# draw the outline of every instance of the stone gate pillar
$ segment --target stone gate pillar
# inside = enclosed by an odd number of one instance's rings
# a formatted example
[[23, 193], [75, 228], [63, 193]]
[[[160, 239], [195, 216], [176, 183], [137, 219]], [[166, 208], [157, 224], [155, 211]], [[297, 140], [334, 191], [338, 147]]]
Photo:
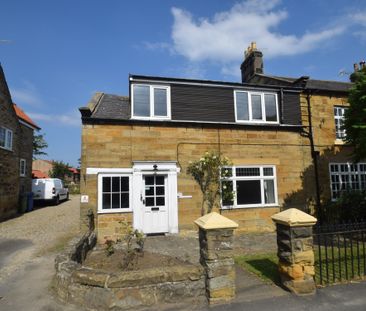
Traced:
[[206, 293], [209, 304], [215, 304], [228, 302], [235, 297], [235, 268], [232, 250], [233, 250], [233, 230], [238, 227], [237, 223], [215, 212], [212, 212], [200, 218], [195, 221], [199, 228], [200, 257], [200, 261], [205, 270], [206, 282]]
[[313, 244], [312, 227], [317, 221], [317, 219], [295, 208], [291, 208], [272, 216], [272, 220], [276, 223], [279, 264], [279, 271], [282, 284], [292, 292], [298, 295], [311, 294], [315, 293], [315, 286], [314, 277], [315, 273], [314, 268], [314, 257]]

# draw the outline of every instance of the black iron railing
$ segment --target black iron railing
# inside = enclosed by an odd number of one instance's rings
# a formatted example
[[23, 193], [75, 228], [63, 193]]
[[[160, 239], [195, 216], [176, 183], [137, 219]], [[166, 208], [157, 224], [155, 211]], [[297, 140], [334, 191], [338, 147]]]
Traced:
[[355, 222], [353, 223], [336, 224], [326, 225], [320, 225], [314, 226], [313, 236], [314, 240], [315, 266], [315, 279], [318, 284], [325, 285], [357, 279], [363, 278], [366, 274], [366, 222]]

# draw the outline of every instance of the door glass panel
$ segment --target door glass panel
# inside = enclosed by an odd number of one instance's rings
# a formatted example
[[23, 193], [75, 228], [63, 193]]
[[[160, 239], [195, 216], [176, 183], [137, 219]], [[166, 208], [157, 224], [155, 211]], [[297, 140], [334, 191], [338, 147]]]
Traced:
[[236, 190], [237, 194], [237, 204], [240, 205], [261, 203], [261, 190], [260, 181], [258, 180], [248, 180], [244, 181], [238, 181], [236, 182], [237, 188]]
[[145, 195], [154, 195], [154, 187], [152, 186], [145, 186]]
[[252, 107], [252, 119], [255, 120], [262, 120], [262, 112], [261, 99], [261, 95], [251, 95]]
[[164, 185], [164, 176], [155, 176], [156, 178], [156, 185]]
[[156, 195], [164, 195], [165, 193], [164, 194], [165, 187], [164, 186], [162, 187], [157, 186], [156, 189]]
[[165, 204], [165, 198], [163, 197], [156, 197], [156, 205], [159, 206], [164, 206]]
[[154, 185], [154, 176], [145, 176], [145, 185]]
[[146, 197], [145, 204], [145, 205], [149, 207], [150, 206], [154, 206], [154, 197]]

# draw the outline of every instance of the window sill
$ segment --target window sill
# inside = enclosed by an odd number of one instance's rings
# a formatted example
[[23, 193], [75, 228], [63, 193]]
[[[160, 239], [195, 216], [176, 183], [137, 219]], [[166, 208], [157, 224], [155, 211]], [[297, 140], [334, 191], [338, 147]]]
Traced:
[[171, 117], [143, 117], [131, 116], [131, 120], [136, 120], [153, 121], [170, 121], [171, 119]]
[[267, 125], [265, 124], [272, 125], [277, 125], [281, 124], [279, 122], [269, 121], [258, 121], [260, 120], [253, 121], [255, 120], [251, 121], [247, 120], [246, 121], [242, 120], [236, 120], [236, 123], [240, 124], [257, 125]]
[[11, 152], [13, 152], [13, 149], [11, 149], [0, 146], [0, 149], [5, 150]]
[[132, 209], [114, 209], [112, 210], [99, 210], [98, 209], [97, 214], [108, 214], [125, 213], [131, 213], [133, 212]]
[[235, 206], [225, 207], [221, 207], [221, 210], [233, 210], [244, 209], [261, 208], [277, 208], [281, 207], [277, 204], [273, 204], [259, 205], [251, 204], [253, 205], [243, 206]]

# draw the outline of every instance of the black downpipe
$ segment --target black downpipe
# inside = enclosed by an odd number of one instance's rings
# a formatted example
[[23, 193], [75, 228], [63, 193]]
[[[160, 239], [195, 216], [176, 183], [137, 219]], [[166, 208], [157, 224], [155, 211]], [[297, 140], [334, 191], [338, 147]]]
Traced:
[[310, 103], [311, 95], [310, 91], [307, 91], [307, 97], [306, 95], [307, 102], [307, 106], [309, 122], [309, 137], [311, 152], [312, 159], [313, 161], [315, 178], [316, 194], [316, 215], [319, 222], [320, 223], [322, 223], [321, 202], [320, 197], [320, 195], [319, 176], [318, 171], [318, 156], [319, 152], [315, 150], [313, 135], [312, 122], [311, 106]]

